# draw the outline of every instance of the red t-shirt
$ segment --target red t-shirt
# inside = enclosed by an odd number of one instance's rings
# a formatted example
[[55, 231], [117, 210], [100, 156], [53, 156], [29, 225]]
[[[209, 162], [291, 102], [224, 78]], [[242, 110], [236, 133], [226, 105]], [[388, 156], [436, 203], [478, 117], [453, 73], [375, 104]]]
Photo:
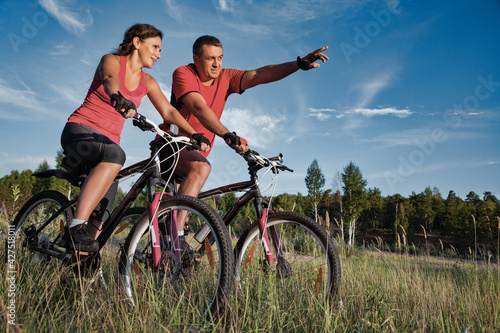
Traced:
[[[105, 92], [102, 82], [93, 80], [83, 104], [69, 117], [68, 122], [79, 123], [87, 125], [101, 133], [119, 145], [121, 133], [123, 129], [125, 118], [111, 106], [110, 98]], [[126, 56], [120, 56], [120, 69], [119, 73], [120, 87], [120, 91], [125, 98], [133, 102], [138, 109], [142, 99], [147, 92], [146, 77], [144, 72], [142, 72], [140, 82], [135, 91], [129, 91], [125, 86], [126, 60]]]
[[[184, 117], [197, 133], [203, 133], [211, 143], [212, 147], [215, 139], [215, 134], [206, 129], [184, 104], [177, 102], [181, 97], [190, 92], [196, 92], [201, 94], [207, 104], [220, 120], [226, 101], [230, 94], [235, 93], [241, 94], [245, 91], [241, 91], [241, 81], [246, 71], [233, 69], [222, 69], [218, 77], [211, 86], [206, 86], [202, 84], [196, 71], [194, 63], [189, 65], [180, 67], [175, 70], [173, 74], [172, 93], [171, 101], [173, 106], [177, 108], [183, 117]], [[206, 157], [212, 149], [205, 153], [200, 152]]]

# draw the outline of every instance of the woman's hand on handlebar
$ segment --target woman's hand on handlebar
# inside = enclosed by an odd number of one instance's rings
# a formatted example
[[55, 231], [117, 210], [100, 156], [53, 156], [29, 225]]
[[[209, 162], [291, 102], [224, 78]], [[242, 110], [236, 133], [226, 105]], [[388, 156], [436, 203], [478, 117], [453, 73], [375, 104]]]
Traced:
[[127, 99], [122, 95], [120, 91], [117, 92], [119, 93], [116, 93], [112, 94], [110, 98], [111, 102], [111, 106], [113, 106], [117, 112], [118, 112], [125, 118], [130, 118], [135, 117], [137, 112], [135, 104], [131, 101]]

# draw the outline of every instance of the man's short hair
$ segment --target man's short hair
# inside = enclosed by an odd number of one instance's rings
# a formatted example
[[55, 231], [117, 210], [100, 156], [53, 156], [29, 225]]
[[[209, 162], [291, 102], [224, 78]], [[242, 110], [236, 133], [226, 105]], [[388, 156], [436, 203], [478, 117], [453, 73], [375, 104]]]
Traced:
[[193, 45], [193, 55], [197, 55], [199, 57], [203, 56], [202, 55], [203, 49], [203, 45], [210, 45], [220, 47], [222, 48], [222, 44], [219, 39], [213, 36], [205, 35], [198, 38]]

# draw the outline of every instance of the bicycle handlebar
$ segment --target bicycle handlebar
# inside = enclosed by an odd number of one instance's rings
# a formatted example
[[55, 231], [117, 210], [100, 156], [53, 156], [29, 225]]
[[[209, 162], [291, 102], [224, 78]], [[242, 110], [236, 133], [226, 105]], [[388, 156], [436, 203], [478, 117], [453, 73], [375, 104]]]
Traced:
[[197, 150], [201, 148], [194, 139], [181, 135], [170, 133], [172, 132], [167, 132], [163, 130], [155, 123], [144, 116], [138, 113], [137, 112], [133, 119], [133, 125], [138, 127], [144, 131], [150, 131], [154, 132], [166, 140], [171, 141], [178, 143], [182, 143], [187, 144], [191, 148]]
[[248, 162], [252, 161], [255, 162], [263, 167], [271, 167], [274, 169], [280, 169], [278, 170], [293, 172], [293, 170], [282, 164], [283, 159], [283, 155], [280, 153], [277, 157], [268, 158], [264, 157], [254, 150], [249, 149], [248, 151], [242, 154], [243, 158]]
[[[169, 141], [186, 144], [193, 149], [199, 149], [200, 147], [193, 139], [181, 135], [177, 135], [163, 130], [155, 123], [137, 112], [133, 118], [134, 122], [133, 124], [144, 131], [151, 131], [156, 133], [163, 138]], [[279, 156], [268, 158], [263, 156], [254, 150], [249, 149], [248, 151], [242, 154], [243, 158], [248, 162], [253, 161], [262, 166], [263, 167], [271, 167], [276, 170], [277, 169], [284, 171], [294, 172], [293, 170], [282, 164], [283, 156], [280, 152]]]

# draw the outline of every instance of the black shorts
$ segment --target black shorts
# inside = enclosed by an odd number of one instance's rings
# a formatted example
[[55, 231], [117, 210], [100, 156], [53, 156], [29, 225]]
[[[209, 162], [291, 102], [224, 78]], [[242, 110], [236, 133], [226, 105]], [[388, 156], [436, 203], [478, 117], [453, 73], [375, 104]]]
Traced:
[[[95, 166], [101, 162], [107, 162], [122, 165], [125, 163], [126, 157], [123, 149], [107, 137], [87, 125], [75, 123], [67, 123], [61, 135], [61, 144], [66, 156], [63, 162], [63, 167], [75, 175], [88, 174]], [[107, 220], [111, 213], [114, 200], [118, 187], [118, 183], [114, 182], [106, 194], [92, 214], [93, 218], [102, 222]]]
[[106, 162], [124, 165], [126, 158], [123, 149], [110, 139], [96, 130], [84, 124], [72, 123], [67, 123], [61, 135], [61, 144], [64, 150], [65, 155], [70, 157], [67, 166], [74, 167], [84, 166], [90, 170], [96, 166], [99, 162]]

